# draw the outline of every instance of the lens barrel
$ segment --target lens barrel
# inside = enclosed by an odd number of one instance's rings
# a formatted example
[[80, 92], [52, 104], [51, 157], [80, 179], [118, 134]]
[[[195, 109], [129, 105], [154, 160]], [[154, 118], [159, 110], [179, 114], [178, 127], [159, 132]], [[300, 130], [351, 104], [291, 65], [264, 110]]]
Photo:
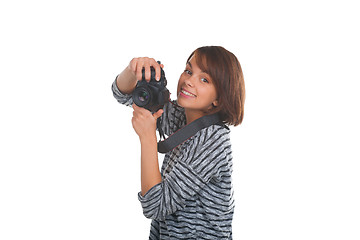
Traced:
[[151, 95], [151, 93], [148, 88], [142, 87], [138, 88], [136, 88], [133, 93], [133, 100], [135, 104], [141, 107], [143, 107], [149, 104], [152, 98]]

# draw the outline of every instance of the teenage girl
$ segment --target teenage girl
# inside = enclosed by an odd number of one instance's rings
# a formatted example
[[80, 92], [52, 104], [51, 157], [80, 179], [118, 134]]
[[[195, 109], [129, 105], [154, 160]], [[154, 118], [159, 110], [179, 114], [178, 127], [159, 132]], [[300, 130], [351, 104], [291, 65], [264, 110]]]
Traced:
[[[144, 215], [152, 220], [149, 239], [232, 239], [232, 222], [234, 210], [234, 204], [232, 184], [232, 153], [228, 125], [236, 126], [242, 123], [244, 112], [245, 88], [242, 70], [239, 62], [235, 55], [222, 47], [211, 46], [196, 49], [188, 58], [185, 69], [178, 82], [177, 93], [177, 100], [166, 104], [164, 108], [154, 113], [133, 104], [131, 95], [138, 80], [142, 79], [142, 69], [145, 68], [145, 80], [150, 81], [151, 72], [150, 67], [154, 67], [156, 74], [156, 80], [160, 79], [160, 67], [164, 67], [153, 59], [145, 57], [132, 59], [128, 66], [117, 77], [112, 86], [114, 97], [121, 103], [133, 107], [132, 125], [140, 140], [141, 146], [141, 190], [138, 194], [138, 198], [142, 205]], [[156, 130], [158, 117], [162, 118], [162, 128], [165, 134], [169, 136], [186, 125], [201, 117], [218, 112], [223, 124], [212, 125], [199, 131], [193, 136], [165, 155], [161, 171], [159, 169]]]

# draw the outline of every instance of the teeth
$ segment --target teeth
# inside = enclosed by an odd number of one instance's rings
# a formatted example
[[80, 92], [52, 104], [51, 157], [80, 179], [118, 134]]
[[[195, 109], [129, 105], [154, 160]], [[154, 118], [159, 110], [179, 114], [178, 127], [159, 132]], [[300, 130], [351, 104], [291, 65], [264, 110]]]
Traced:
[[182, 89], [181, 92], [186, 95], [188, 96], [195, 97], [196, 97], [196, 96]]

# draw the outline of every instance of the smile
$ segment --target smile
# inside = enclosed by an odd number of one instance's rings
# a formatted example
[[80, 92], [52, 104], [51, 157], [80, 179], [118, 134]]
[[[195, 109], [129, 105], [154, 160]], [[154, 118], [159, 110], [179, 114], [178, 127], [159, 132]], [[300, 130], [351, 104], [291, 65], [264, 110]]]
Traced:
[[195, 97], [197, 96], [183, 89], [181, 89], [180, 93], [190, 97]]

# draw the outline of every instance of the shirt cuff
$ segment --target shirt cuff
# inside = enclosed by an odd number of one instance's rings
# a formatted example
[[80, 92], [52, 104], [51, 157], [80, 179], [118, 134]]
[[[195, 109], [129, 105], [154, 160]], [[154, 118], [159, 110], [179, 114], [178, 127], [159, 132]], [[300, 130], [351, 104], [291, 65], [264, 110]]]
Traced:
[[142, 196], [140, 191], [138, 194], [138, 199], [142, 204], [146, 204], [145, 203], [152, 200], [154, 196], [158, 195], [156, 193], [161, 190], [161, 186], [162, 182], [161, 182], [155, 185], [147, 191], [144, 195], [145, 196]]

